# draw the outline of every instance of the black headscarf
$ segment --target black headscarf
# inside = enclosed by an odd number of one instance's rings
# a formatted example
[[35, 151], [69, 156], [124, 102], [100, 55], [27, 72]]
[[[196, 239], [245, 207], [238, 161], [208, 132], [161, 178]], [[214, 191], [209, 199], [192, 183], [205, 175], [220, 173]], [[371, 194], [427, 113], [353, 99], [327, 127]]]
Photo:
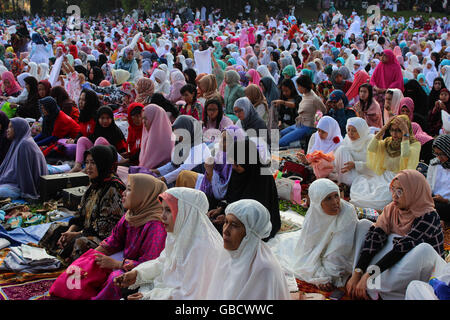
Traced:
[[2, 111], [0, 111], [0, 126], [1, 124], [0, 133], [0, 164], [2, 163], [9, 149], [11, 142], [11, 141], [7, 139], [6, 134], [8, 127], [10, 121], [7, 115]]
[[434, 79], [432, 88], [428, 97], [428, 109], [431, 110], [434, 108], [435, 104], [436, 101], [439, 100], [440, 90], [436, 91], [434, 88], [434, 84], [437, 80], [438, 81], [441, 83], [441, 89], [446, 88], [445, 83], [442, 77], [438, 77]]
[[101, 68], [106, 62], [107, 64], [108, 59], [106, 55], [104, 54], [100, 54], [98, 58], [98, 67]]
[[216, 120], [215, 128], [218, 129], [219, 129], [220, 125], [221, 120], [222, 121], [224, 113], [223, 108], [221, 101], [218, 100], [220, 99], [210, 99], [205, 102], [204, 110], [203, 115], [203, 127], [207, 127], [206, 126], [208, 123], [208, 118], [207, 109], [210, 104], [216, 104], [218, 107], [218, 114]]
[[[404, 96], [409, 97], [414, 101], [415, 108], [414, 113], [418, 114], [426, 120], [428, 116], [428, 97], [427, 95], [417, 80], [412, 79], [408, 81], [405, 85]], [[416, 123], [418, 121], [415, 119]], [[423, 130], [425, 128], [422, 126]]]
[[197, 76], [195, 70], [191, 69], [187, 69], [183, 72], [186, 76], [187, 74], [187, 81], [185, 82], [193, 84], [195, 86], [197, 86], [195, 80]]
[[188, 131], [190, 137], [190, 141], [186, 141], [186, 139], [180, 142], [178, 141], [175, 142], [175, 150], [179, 150], [180, 161], [173, 162], [174, 159], [172, 159], [172, 165], [179, 166], [186, 160], [190, 153], [184, 153], [184, 149], [190, 149], [195, 146], [202, 143], [202, 137], [203, 139], [201, 123], [197, 120], [191, 116], [185, 115], [180, 115], [175, 121], [172, 126], [172, 130], [183, 129]]
[[97, 113], [97, 112], [100, 106], [100, 102], [96, 93], [92, 90], [87, 89], [83, 89], [80, 93], [85, 93], [85, 103], [84, 108], [80, 111], [79, 122], [87, 122], [94, 118], [95, 120]]
[[75, 71], [82, 74], [86, 77], [88, 76], [87, 70], [84, 66], [80, 65], [78, 65], [74, 67]]
[[41, 99], [39, 101], [41, 108], [45, 108], [47, 112], [47, 116], [44, 116], [43, 119], [42, 130], [42, 134], [46, 137], [48, 137], [52, 135], [56, 118], [58, 117], [60, 110], [55, 99], [54, 98], [49, 96]]
[[150, 104], [155, 104], [159, 106], [165, 110], [166, 112], [170, 112], [174, 118], [177, 118], [179, 114], [179, 111], [177, 107], [167, 99], [160, 93], [155, 93], [151, 98]]
[[87, 197], [91, 190], [100, 188], [104, 187], [106, 189], [113, 185], [121, 191], [124, 191], [126, 188], [122, 181], [116, 176], [117, 164], [117, 152], [114, 146], [111, 145], [107, 146], [102, 145], [98, 145], [91, 148], [84, 153], [84, 161], [86, 161], [87, 155], [91, 155], [96, 165], [98, 173], [98, 177], [92, 180], [90, 188], [86, 192], [85, 197]]
[[[121, 140], [125, 140], [122, 132], [119, 127], [115, 124], [113, 111], [112, 111], [111, 107], [107, 106], [102, 106], [104, 107], [99, 108], [97, 114], [97, 120], [94, 132], [89, 138], [93, 143], [100, 137], [105, 138], [110, 144], [114, 146], [118, 144]], [[110, 126], [105, 128], [100, 125], [99, 119], [103, 114], [107, 114], [112, 120]]]
[[90, 78], [89, 81], [96, 85], [97, 86], [99, 86], [100, 82], [104, 80], [104, 76], [103, 72], [98, 66], [94, 66], [92, 69], [94, 76], [94, 77], [91, 82]]
[[263, 77], [260, 81], [264, 87], [265, 90], [264, 95], [268, 103], [268, 106], [271, 107], [271, 102], [280, 98], [280, 93], [276, 85], [271, 78], [267, 77]]
[[21, 117], [28, 118], [33, 118], [37, 120], [40, 118], [39, 102], [38, 87], [38, 82], [35, 77], [29, 76], [24, 79], [24, 82], [29, 85], [29, 89], [28, 96], [26, 102], [19, 107], [16, 115]]
[[[233, 170], [229, 181], [225, 198], [228, 204], [235, 202], [242, 199], [252, 199], [258, 201], [267, 208], [271, 216], [272, 230], [269, 237], [263, 241], [266, 241], [275, 236], [281, 226], [279, 210], [278, 194], [274, 179], [271, 175], [261, 175], [261, 169], [263, 166], [259, 157], [259, 153], [254, 142], [247, 138], [242, 141], [235, 141], [233, 144], [233, 154], [227, 153], [228, 157], [234, 157], [227, 160], [241, 166], [246, 170], [242, 173], [238, 173]], [[241, 154], [244, 149], [246, 154], [243, 158]]]

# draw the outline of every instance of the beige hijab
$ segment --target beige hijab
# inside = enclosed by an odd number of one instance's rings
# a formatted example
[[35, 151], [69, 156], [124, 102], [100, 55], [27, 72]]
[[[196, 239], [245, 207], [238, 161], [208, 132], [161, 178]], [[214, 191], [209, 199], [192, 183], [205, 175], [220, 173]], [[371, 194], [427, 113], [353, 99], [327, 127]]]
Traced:
[[405, 237], [409, 232], [415, 219], [431, 212], [435, 211], [431, 188], [425, 177], [419, 171], [407, 169], [399, 172], [394, 178], [391, 183], [395, 180], [399, 182], [403, 190], [403, 197], [406, 197], [407, 209], [401, 209], [392, 202], [384, 208], [383, 212], [379, 217], [375, 225], [375, 226], [383, 229], [388, 234], [394, 233]]
[[139, 227], [150, 221], [156, 220], [157, 221], [161, 221], [162, 209], [161, 203], [157, 200], [159, 195], [167, 190], [166, 184], [153, 176], [146, 174], [130, 174], [128, 177], [132, 192], [128, 193], [133, 207], [128, 210], [125, 216], [126, 221], [133, 227]]
[[206, 88], [204, 92], [202, 89], [202, 96], [207, 100], [220, 97], [220, 95], [217, 89], [217, 83], [215, 75], [211, 74], [202, 77], [198, 82], [199, 85]]

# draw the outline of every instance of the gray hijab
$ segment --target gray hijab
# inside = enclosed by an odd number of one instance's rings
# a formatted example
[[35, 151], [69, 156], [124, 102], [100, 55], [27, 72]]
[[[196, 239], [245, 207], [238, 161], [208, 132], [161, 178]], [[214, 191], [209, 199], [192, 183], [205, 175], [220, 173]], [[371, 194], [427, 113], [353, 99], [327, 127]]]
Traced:
[[8, 151], [0, 167], [0, 185], [5, 184], [10, 184], [19, 188], [21, 193], [21, 198], [29, 198], [36, 199], [40, 196], [38, 187], [40, 175], [48, 175], [47, 164], [44, 155], [31, 136], [31, 130], [27, 121], [22, 118], [13, 118], [10, 121], [14, 130], [14, 138]]

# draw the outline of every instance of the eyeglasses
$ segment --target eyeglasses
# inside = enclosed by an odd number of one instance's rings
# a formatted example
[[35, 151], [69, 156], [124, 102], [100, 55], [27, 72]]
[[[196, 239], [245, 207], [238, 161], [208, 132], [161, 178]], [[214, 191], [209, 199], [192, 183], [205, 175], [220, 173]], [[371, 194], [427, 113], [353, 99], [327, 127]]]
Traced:
[[401, 197], [403, 193], [403, 189], [399, 189], [390, 187], [390, 192], [398, 198], [400, 198]]
[[441, 157], [446, 156], [444, 153], [440, 153], [432, 152], [433, 156], [437, 157]]

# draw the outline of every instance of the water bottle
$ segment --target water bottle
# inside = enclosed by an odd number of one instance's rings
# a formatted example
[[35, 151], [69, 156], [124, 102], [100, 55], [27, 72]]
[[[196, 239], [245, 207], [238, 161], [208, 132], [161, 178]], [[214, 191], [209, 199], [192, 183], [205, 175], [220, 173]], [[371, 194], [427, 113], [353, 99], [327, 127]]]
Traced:
[[302, 198], [301, 195], [301, 185], [299, 180], [295, 181], [295, 182], [291, 192], [291, 201], [295, 204], [296, 204], [300, 205], [301, 203]]

